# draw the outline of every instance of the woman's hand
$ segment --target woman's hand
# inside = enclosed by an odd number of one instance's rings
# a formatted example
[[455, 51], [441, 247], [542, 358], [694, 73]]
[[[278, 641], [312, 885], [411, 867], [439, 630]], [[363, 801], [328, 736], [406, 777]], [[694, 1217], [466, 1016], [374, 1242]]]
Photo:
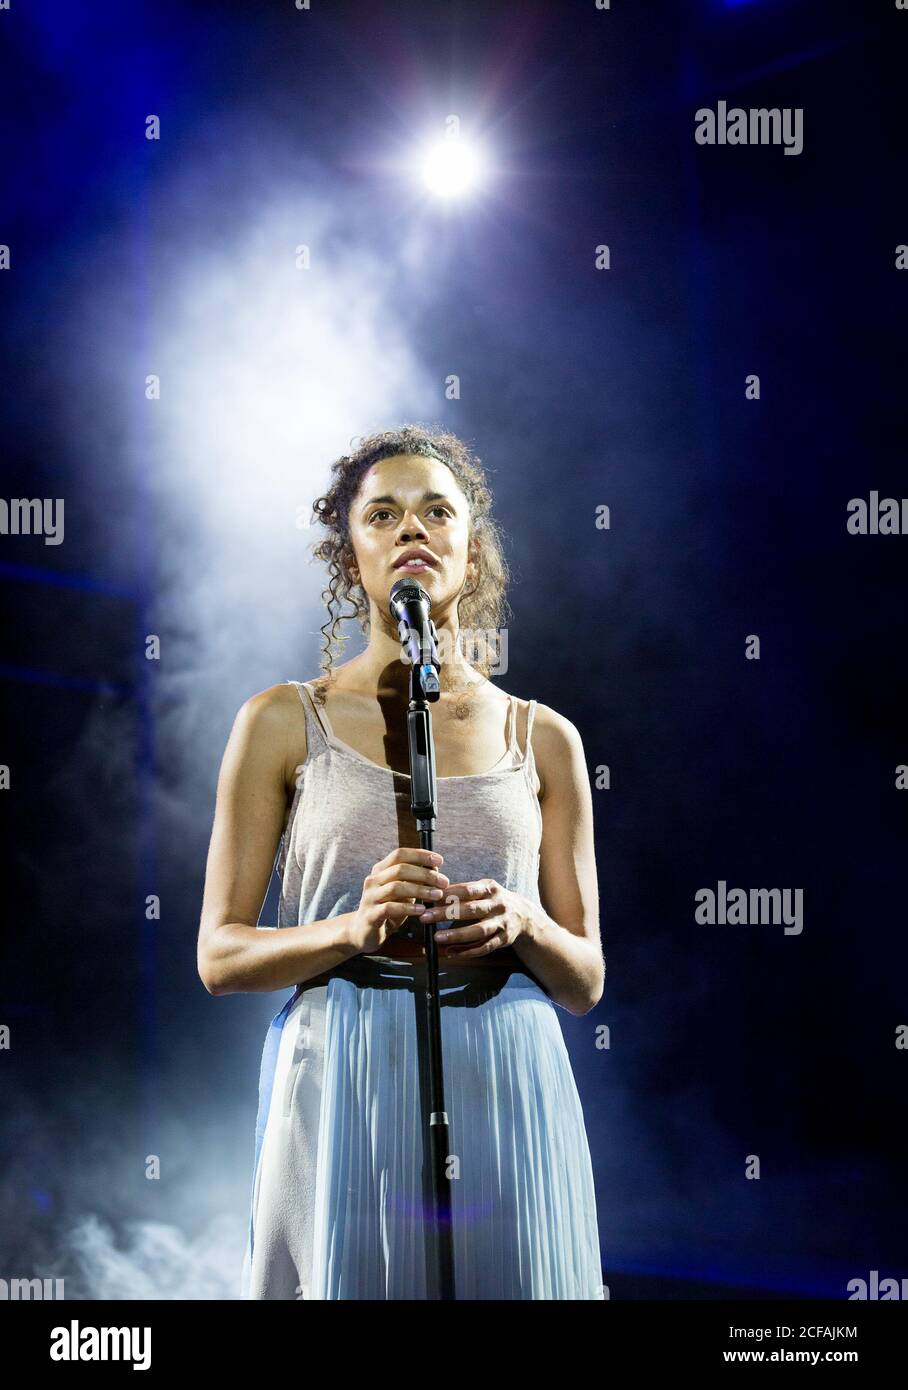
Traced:
[[532, 913], [532, 906], [526, 898], [505, 888], [492, 878], [449, 885], [444, 891], [444, 902], [419, 915], [422, 922], [441, 922], [443, 927], [434, 934], [442, 956], [455, 959], [483, 956], [511, 945], [528, 927]]
[[443, 856], [423, 849], [398, 847], [377, 863], [365, 879], [360, 903], [354, 915], [350, 935], [359, 953], [369, 954], [377, 952], [388, 938], [399, 930], [406, 918], [418, 915], [424, 902], [431, 897], [441, 898], [443, 891], [447, 891], [448, 879], [437, 867], [443, 862]]

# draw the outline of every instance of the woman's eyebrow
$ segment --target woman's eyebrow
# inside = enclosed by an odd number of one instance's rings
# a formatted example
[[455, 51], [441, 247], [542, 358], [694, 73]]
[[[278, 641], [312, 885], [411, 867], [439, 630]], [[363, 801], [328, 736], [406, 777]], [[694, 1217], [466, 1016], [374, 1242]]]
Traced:
[[[389, 503], [396, 504], [398, 499], [390, 495], [382, 495], [384, 496], [373, 497], [363, 504], [362, 510], [365, 511], [368, 507], [381, 503]], [[450, 501], [445, 495], [437, 492], [426, 492], [423, 496], [421, 500], [423, 502], [439, 500]]]

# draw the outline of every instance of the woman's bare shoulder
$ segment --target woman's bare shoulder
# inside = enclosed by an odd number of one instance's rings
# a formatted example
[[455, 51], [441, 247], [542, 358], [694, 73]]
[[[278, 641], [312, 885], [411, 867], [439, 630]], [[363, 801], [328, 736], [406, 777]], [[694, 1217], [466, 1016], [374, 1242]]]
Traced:
[[537, 701], [533, 727], [532, 742], [534, 757], [543, 787], [552, 787], [569, 781], [578, 775], [578, 769], [585, 768], [585, 755], [581, 735], [574, 723], [551, 707]]
[[566, 717], [551, 707], [536, 700], [536, 713], [534, 719], [534, 728], [538, 728], [548, 737], [554, 741], [570, 739], [573, 737], [580, 738], [579, 732], [574, 724]]
[[303, 697], [295, 680], [276, 684], [250, 695], [241, 707], [237, 718], [247, 721], [262, 741], [269, 746], [275, 758], [280, 758], [286, 783], [294, 782], [298, 765], [306, 761], [307, 753], [306, 723], [302, 706]]
[[280, 723], [294, 707], [299, 707], [301, 697], [295, 681], [287, 681], [270, 686], [249, 696], [242, 706], [241, 710], [260, 719], [264, 722]]

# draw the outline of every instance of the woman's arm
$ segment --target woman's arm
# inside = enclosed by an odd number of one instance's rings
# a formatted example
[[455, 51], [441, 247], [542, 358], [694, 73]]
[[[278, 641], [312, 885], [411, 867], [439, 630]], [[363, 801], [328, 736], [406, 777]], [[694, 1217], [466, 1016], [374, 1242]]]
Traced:
[[601, 943], [591, 788], [580, 734], [571, 722], [545, 705], [538, 704], [532, 738], [533, 751], [540, 777], [543, 826], [540, 857], [539, 894], [544, 910], [531, 903], [528, 921], [512, 947], [545, 987], [553, 999], [578, 1017], [592, 1009], [604, 992], [605, 962]]
[[287, 781], [306, 756], [305, 720], [293, 721], [288, 706], [300, 699], [292, 686], [280, 684], [247, 699], [236, 716], [221, 764], [212, 834], [208, 856], [197, 952], [198, 973], [209, 993], [259, 992], [291, 987], [345, 961], [360, 949], [348, 935], [355, 914], [343, 914], [318, 922], [272, 931], [256, 927], [268, 886], [286, 813]]

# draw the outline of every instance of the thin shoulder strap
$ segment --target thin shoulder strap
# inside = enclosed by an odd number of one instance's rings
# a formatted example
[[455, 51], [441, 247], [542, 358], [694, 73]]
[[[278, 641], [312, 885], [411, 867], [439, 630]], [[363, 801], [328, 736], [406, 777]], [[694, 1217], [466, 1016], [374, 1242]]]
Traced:
[[519, 759], [520, 753], [517, 734], [518, 706], [517, 697], [512, 695], [509, 698], [509, 714], [508, 718], [509, 728], [509, 735], [507, 741], [507, 750], [514, 755], [515, 760]]
[[533, 700], [528, 701], [527, 720], [522, 749], [517, 741], [517, 718], [519, 711], [515, 697], [511, 697], [514, 701], [514, 725], [513, 746], [520, 760], [525, 761], [532, 756], [532, 750], [530, 740], [537, 701]]
[[530, 779], [534, 793], [538, 794], [541, 788], [541, 782], [537, 768], [531, 741], [531, 737], [537, 704], [536, 699], [530, 699], [528, 707], [527, 727], [525, 737], [525, 755], [522, 763]]
[[288, 681], [295, 686], [302, 705], [306, 721], [307, 745], [311, 757], [316, 748], [328, 747], [327, 735], [317, 705], [307, 684], [300, 681]]
[[524, 750], [525, 754], [532, 755], [532, 749], [530, 741], [537, 703], [536, 699], [531, 699], [528, 704], [527, 723], [524, 742]]

